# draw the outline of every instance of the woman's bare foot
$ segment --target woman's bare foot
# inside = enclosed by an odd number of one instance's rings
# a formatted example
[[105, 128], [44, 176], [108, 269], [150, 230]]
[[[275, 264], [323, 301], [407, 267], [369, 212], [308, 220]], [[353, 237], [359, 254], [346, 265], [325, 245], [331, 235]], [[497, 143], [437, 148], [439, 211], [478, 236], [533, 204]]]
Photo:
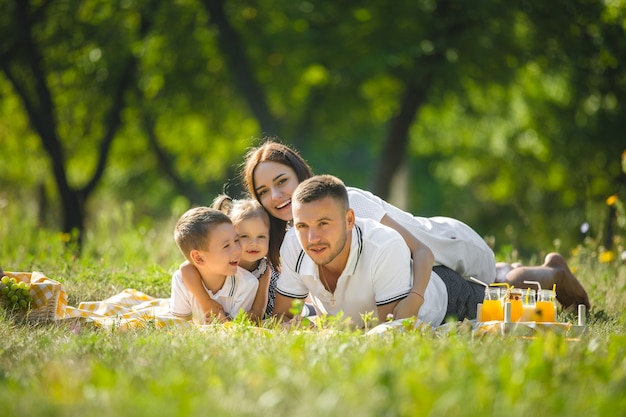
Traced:
[[557, 253], [549, 253], [545, 258], [543, 266], [554, 270], [554, 275], [556, 283], [556, 295], [557, 299], [562, 305], [565, 310], [576, 309], [579, 304], [584, 304], [589, 310], [590, 303], [588, 295], [584, 288], [568, 267], [567, 263], [563, 257]]

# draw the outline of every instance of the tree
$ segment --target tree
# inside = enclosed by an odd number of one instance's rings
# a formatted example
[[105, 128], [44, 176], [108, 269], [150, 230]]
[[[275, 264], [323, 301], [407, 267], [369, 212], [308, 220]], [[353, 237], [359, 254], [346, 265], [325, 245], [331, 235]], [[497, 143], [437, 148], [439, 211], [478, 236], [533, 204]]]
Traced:
[[[125, 56], [118, 68], [108, 67], [102, 68], [111, 72], [110, 82], [102, 83], [104, 88], [100, 92], [108, 103], [108, 108], [103, 113], [103, 121], [99, 122], [103, 125], [95, 167], [93, 173], [83, 186], [77, 187], [71, 185], [67, 173], [65, 150], [60, 136], [62, 129], [57, 118], [60, 111], [54, 98], [47, 71], [48, 66], [59, 65], [59, 62], [50, 62], [51, 55], [44, 56], [42, 52], [48, 37], [55, 38], [65, 36], [48, 20], [44, 19], [46, 13], [63, 12], [52, 7], [53, 1], [43, 2], [37, 9], [31, 10], [29, 1], [13, 1], [13, 31], [15, 35], [3, 49], [1, 62], [3, 72], [12, 84], [15, 91], [20, 97], [31, 124], [41, 139], [42, 144], [51, 160], [53, 174], [59, 193], [63, 209], [63, 231], [70, 232], [77, 231], [80, 240], [85, 220], [85, 202], [93, 192], [101, 179], [104, 172], [111, 145], [121, 125], [120, 115], [124, 108], [125, 95], [133, 84], [137, 62], [136, 57], [125, 48], [120, 50], [126, 51]], [[84, 25], [93, 30], [76, 15], [70, 15], [67, 20], [61, 23]], [[145, 34], [149, 26], [148, 21], [143, 18], [139, 32]], [[97, 46], [94, 50], [94, 60], [98, 60], [102, 52]], [[93, 124], [94, 120], [82, 120]], [[78, 38], [74, 35], [69, 41]], [[102, 25], [112, 22], [106, 20]], [[111, 47], [119, 48], [120, 44]]]
[[[471, 4], [453, 1], [335, 2], [186, 0], [176, 2], [77, 0], [46, 0], [39, 2], [2, 2], [0, 20], [7, 33], [0, 39], [2, 109], [0, 134], [17, 150], [25, 113], [52, 163], [50, 168], [65, 211], [64, 231], [83, 226], [87, 199], [102, 198], [97, 189], [120, 200], [135, 200], [143, 213], [171, 213], [166, 207], [183, 194], [189, 204], [208, 202], [224, 183], [235, 184], [236, 169], [246, 148], [265, 135], [275, 135], [299, 149], [317, 172], [337, 174], [349, 184], [369, 188], [385, 198], [398, 168], [404, 165], [410, 176], [407, 209], [420, 214], [443, 214], [461, 218], [482, 232], [521, 245], [546, 246], [584, 216], [586, 201], [607, 193], [618, 170], [606, 164], [622, 151], [624, 75], [619, 63], [624, 54], [623, 6], [618, 2], [485, 0]], [[8, 115], [16, 108], [15, 95], [20, 97], [23, 113]], [[0, 174], [9, 171], [0, 163]]]

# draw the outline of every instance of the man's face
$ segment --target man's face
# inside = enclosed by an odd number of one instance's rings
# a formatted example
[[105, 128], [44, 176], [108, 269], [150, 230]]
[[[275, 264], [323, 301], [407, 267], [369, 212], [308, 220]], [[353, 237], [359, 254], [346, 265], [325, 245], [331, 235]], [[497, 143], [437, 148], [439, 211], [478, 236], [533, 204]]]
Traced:
[[326, 197], [316, 201], [308, 203], [292, 202], [294, 226], [302, 247], [316, 264], [325, 266], [336, 260], [345, 264], [333, 266], [340, 268], [344, 268], [349, 252], [348, 240], [354, 223], [354, 215], [351, 209], [346, 212], [332, 197]]

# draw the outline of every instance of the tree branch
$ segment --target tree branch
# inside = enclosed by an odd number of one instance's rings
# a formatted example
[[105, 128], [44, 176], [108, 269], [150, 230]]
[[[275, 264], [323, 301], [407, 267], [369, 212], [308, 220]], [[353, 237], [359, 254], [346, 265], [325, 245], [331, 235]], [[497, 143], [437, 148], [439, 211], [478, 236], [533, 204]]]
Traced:
[[157, 135], [154, 128], [154, 121], [144, 111], [143, 124], [147, 134], [148, 140], [154, 151], [157, 157], [158, 164], [162, 171], [173, 183], [177, 190], [188, 198], [191, 202], [199, 202], [203, 199], [199, 191], [191, 184], [183, 180], [176, 172], [174, 168], [174, 163], [172, 157], [160, 146]]
[[124, 95], [131, 85], [134, 75], [137, 63], [135, 58], [131, 56], [128, 61], [121, 75], [116, 87], [112, 105], [107, 115], [105, 124], [106, 126], [106, 131], [100, 143], [99, 150], [98, 159], [95, 171], [86, 185], [81, 189], [81, 193], [84, 199], [91, 194], [103, 176], [113, 140], [121, 124], [121, 113], [125, 107], [124, 99]]
[[[97, 165], [93, 175], [87, 184], [82, 188], [81, 193], [84, 199], [91, 194], [103, 176], [113, 140], [121, 124], [121, 114], [125, 106], [124, 96], [131, 88], [138, 62], [137, 58], [131, 52], [124, 69], [121, 74], [115, 89], [115, 93], [113, 97], [113, 103], [107, 115], [105, 122], [107, 129], [100, 143]], [[153, 23], [151, 19], [147, 18], [145, 12], [140, 15], [142, 19], [140, 33], [142, 38], [145, 37]]]

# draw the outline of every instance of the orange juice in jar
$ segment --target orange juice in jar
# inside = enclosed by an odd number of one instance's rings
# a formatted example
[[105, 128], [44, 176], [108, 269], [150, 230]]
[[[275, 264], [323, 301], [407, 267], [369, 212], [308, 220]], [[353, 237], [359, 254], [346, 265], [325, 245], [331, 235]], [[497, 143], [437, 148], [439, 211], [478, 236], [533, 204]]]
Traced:
[[505, 303], [511, 303], [511, 322], [518, 322], [522, 320], [523, 312], [523, 289], [512, 288], [508, 291]]
[[536, 313], [537, 317], [536, 321], [541, 322], [556, 322], [556, 296], [555, 291], [551, 290], [542, 289], [537, 293]]
[[494, 321], [492, 320], [503, 321], [504, 319], [504, 315], [502, 299], [502, 290], [498, 288], [489, 287], [485, 289], [485, 297], [482, 304], [481, 315], [479, 321], [483, 322]]

